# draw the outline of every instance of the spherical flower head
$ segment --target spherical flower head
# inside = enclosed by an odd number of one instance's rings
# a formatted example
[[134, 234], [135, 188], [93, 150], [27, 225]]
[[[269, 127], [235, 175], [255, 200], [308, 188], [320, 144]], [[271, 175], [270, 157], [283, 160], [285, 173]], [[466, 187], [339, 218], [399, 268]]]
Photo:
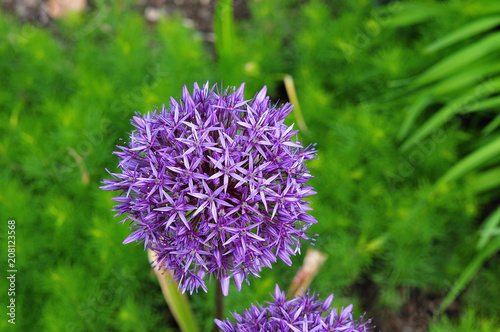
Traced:
[[286, 332], [320, 332], [330, 331], [343, 332], [363, 332], [373, 328], [369, 326], [371, 319], [363, 322], [364, 315], [357, 321], [353, 320], [352, 312], [353, 304], [341, 309], [340, 312], [335, 308], [330, 309], [333, 298], [333, 293], [323, 302], [319, 300], [319, 298], [316, 294], [308, 292], [299, 297], [295, 297], [287, 302], [285, 293], [280, 290], [276, 284], [274, 297], [272, 302], [266, 302], [266, 306], [256, 306], [252, 304], [251, 308], [244, 311], [242, 315], [236, 313], [232, 313], [237, 322], [235, 323], [228, 319], [221, 321], [215, 318], [215, 322], [223, 332], [236, 332], [240, 331], [257, 332], [261, 331], [264, 332], [279, 331]]
[[104, 180], [101, 189], [121, 192], [114, 200], [118, 202], [114, 210], [127, 217], [122, 222], [129, 221], [133, 231], [123, 243], [138, 242], [157, 253], [156, 267], [164, 267], [173, 272], [182, 290], [197, 290], [200, 286], [206, 291], [205, 277], [214, 275], [221, 283], [223, 294], [228, 295], [229, 280], [233, 278], [239, 291], [244, 280], [249, 284], [248, 275], [258, 277], [262, 267], [270, 267], [279, 258], [290, 266], [290, 257], [300, 251], [301, 240], [312, 241], [306, 230], [317, 221], [306, 212], [310, 209], [305, 199], [315, 191], [306, 182], [311, 176], [304, 163], [316, 156], [313, 145], [304, 148], [301, 142], [294, 138], [297, 131], [283, 122], [293, 107], [288, 103], [280, 106], [271, 104], [265, 87], [251, 100], [244, 100], [244, 85], [219, 92], [217, 84], [210, 88], [207, 82], [201, 89], [195, 82], [192, 96], [185, 86], [180, 101], [171, 98], [170, 106], [142, 115], [138, 114], [130, 121], [135, 128], [130, 135], [130, 140], [115, 153], [120, 159], [118, 167], [121, 172], [111, 173], [112, 179]]

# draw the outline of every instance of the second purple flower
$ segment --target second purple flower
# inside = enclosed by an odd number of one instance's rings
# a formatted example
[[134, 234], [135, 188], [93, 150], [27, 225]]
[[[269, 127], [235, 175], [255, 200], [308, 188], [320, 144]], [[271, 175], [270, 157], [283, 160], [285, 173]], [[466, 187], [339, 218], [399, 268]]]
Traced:
[[171, 99], [170, 106], [147, 114], [134, 116], [131, 122], [135, 128], [130, 135], [130, 140], [115, 153], [119, 159], [120, 172], [111, 173], [112, 179], [104, 180], [102, 189], [122, 192], [113, 199], [119, 203], [114, 207], [119, 215], [127, 214], [123, 222], [129, 222], [134, 230], [123, 244], [137, 241], [158, 254], [157, 266], [162, 266], [172, 271], [182, 290], [194, 291], [201, 287], [206, 291], [205, 277], [211, 275], [220, 280], [224, 295], [228, 294], [229, 280], [233, 278], [238, 290], [251, 274], [258, 277], [262, 267], [271, 267], [278, 257], [288, 265], [292, 264], [290, 257], [300, 251], [300, 240], [312, 241], [306, 230], [317, 221], [306, 212], [310, 209], [305, 199], [314, 193], [313, 188], [306, 184], [311, 175], [303, 162], [314, 158], [316, 154], [313, 146], [305, 147], [293, 137], [298, 132], [284, 124], [284, 119], [292, 110], [292, 104], [272, 105], [264, 87], [252, 100], [244, 100], [244, 85], [219, 92], [217, 85], [210, 87], [207, 82], [201, 89], [195, 82], [192, 96], [184, 86], [181, 100]]

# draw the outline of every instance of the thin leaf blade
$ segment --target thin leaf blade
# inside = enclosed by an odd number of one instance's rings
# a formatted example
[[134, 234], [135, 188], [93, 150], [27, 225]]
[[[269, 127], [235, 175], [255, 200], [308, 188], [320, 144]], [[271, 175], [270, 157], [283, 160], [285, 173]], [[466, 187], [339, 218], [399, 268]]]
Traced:
[[437, 188], [444, 184], [452, 181], [456, 180], [462, 176], [480, 166], [488, 160], [497, 156], [500, 154], [500, 136], [498, 136], [488, 144], [481, 148], [470, 154], [455, 165], [437, 181], [436, 186]]
[[494, 28], [500, 24], [500, 16], [496, 15], [479, 19], [468, 24], [458, 29], [446, 36], [436, 41], [424, 49], [424, 53], [432, 53], [461, 41], [476, 35]]
[[467, 285], [472, 279], [484, 262], [500, 250], [500, 237], [497, 237], [495, 241], [491, 242], [488, 246], [478, 253], [468, 266], [466, 267], [452, 287], [444, 299], [439, 308], [439, 312], [442, 312], [448, 308], [450, 304], [454, 301], [459, 294]]
[[493, 93], [500, 92], [500, 78], [496, 78], [482, 84], [481, 89], [475, 87], [463, 95], [451, 101], [438, 111], [432, 117], [419, 127], [417, 131], [405, 141], [401, 148], [404, 152], [416, 143], [420, 141], [432, 132], [453, 118], [457, 114], [465, 112], [484, 97]]
[[[164, 297], [173, 316], [177, 322], [181, 331], [186, 332], [198, 332], [199, 330], [192, 312], [186, 295], [181, 293], [178, 287], [178, 283], [172, 279], [172, 273], [163, 268], [160, 270], [154, 269], [156, 275], [159, 281], [162, 292]], [[156, 254], [152, 251], [148, 249], [148, 258], [150, 262], [156, 261]]]
[[458, 71], [479, 59], [487, 55], [500, 49], [500, 31], [489, 35], [469, 46], [467, 46], [450, 55], [431, 67], [421, 75], [419, 77], [415, 82], [416, 86], [420, 86], [425, 85], [443, 78], [454, 72]]
[[483, 228], [480, 232], [480, 238], [477, 245], [477, 249], [480, 250], [484, 248], [490, 240], [491, 238], [495, 236], [498, 229], [497, 227], [500, 223], [500, 205], [494, 212], [490, 214], [483, 224], [484, 224]]

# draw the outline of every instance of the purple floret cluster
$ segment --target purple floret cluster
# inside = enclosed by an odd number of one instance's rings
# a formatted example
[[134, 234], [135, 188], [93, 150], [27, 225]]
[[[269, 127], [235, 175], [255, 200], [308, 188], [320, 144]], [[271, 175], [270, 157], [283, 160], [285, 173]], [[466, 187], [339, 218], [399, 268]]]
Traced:
[[252, 304], [250, 309], [245, 310], [242, 315], [237, 313], [233, 313], [236, 323], [228, 319], [222, 321], [215, 319], [216, 325], [224, 332], [236, 332], [240, 331], [257, 332], [261, 331], [264, 332], [277, 331], [288, 332], [324, 332], [328, 331], [345, 332], [364, 332], [374, 327], [367, 326], [371, 323], [371, 319], [363, 322], [363, 315], [358, 322], [352, 319], [352, 304], [338, 312], [335, 308], [330, 309], [333, 298], [332, 293], [323, 303], [316, 294], [308, 292], [300, 296], [287, 301], [285, 294], [276, 284], [272, 302], [266, 302], [266, 306], [256, 306]]
[[171, 98], [170, 105], [144, 115], [136, 114], [131, 122], [135, 128], [130, 135], [130, 140], [115, 153], [119, 159], [119, 172], [111, 173], [112, 179], [104, 180], [102, 190], [121, 191], [115, 199], [117, 215], [126, 215], [124, 222], [129, 222], [133, 231], [123, 243], [144, 242], [144, 249], [149, 248], [158, 254], [157, 267], [164, 267], [172, 271], [182, 290], [197, 291], [200, 286], [207, 292], [206, 277], [213, 276], [219, 280], [224, 294], [228, 294], [229, 282], [232, 277], [239, 290], [250, 275], [258, 277], [262, 267], [271, 267], [278, 257], [288, 265], [292, 264], [290, 257], [300, 251], [301, 240], [313, 241], [307, 230], [316, 220], [307, 213], [309, 209], [306, 198], [316, 192], [306, 182], [311, 176], [304, 162], [315, 157], [316, 152], [313, 146], [304, 147], [294, 136], [298, 132], [283, 122], [292, 109], [292, 105], [288, 103], [280, 106], [271, 104], [265, 87], [251, 100], [244, 100], [244, 86], [219, 91], [217, 85], [210, 87], [207, 83], [201, 88], [195, 83], [192, 95], [185, 86], [180, 101]]

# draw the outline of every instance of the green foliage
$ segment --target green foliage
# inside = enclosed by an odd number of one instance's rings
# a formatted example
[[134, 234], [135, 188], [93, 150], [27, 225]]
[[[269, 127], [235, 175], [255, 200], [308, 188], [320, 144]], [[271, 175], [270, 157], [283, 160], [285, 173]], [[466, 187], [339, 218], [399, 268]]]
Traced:
[[497, 317], [487, 318], [481, 317], [473, 308], [469, 308], [458, 321], [449, 319], [445, 317], [441, 321], [432, 322], [430, 325], [429, 332], [452, 332], [456, 331], [459, 332], [466, 331], [489, 332], [496, 332], [500, 331], [499, 326], [500, 322]]
[[489, 243], [485, 248], [481, 250], [464, 270], [461, 274], [459, 278], [454, 284], [447, 295], [443, 300], [440, 306], [441, 311], [445, 310], [465, 287], [484, 262], [486, 260], [492, 257], [496, 253], [500, 250], [500, 237], [497, 237]]
[[[432, 53], [451, 48], [451, 52], [414, 79], [409, 88], [409, 92], [418, 89], [426, 91], [419, 91], [420, 97], [411, 110], [400, 130], [399, 138], [406, 138], [401, 148], [404, 152], [434, 132], [448, 126], [451, 122], [455, 122], [455, 126], [464, 127], [463, 118], [467, 121], [469, 131], [476, 134], [468, 136], [464, 143], [467, 154], [440, 177], [436, 182], [436, 189], [449, 182], [454, 183], [472, 172], [480, 172], [476, 186], [476, 193], [498, 191], [500, 183], [495, 177], [498, 164], [499, 141], [498, 122], [490, 113], [498, 109], [499, 103], [497, 95], [500, 91], [498, 47], [500, 39], [500, 35], [496, 30], [500, 23], [500, 15], [490, 15], [500, 13], [499, 5], [493, 6], [491, 2], [475, 4], [474, 9], [464, 7], [456, 16], [467, 16], [474, 12], [477, 16], [469, 22], [442, 36], [424, 49], [424, 53]], [[489, 258], [500, 250], [499, 233], [494, 229], [498, 223], [498, 216], [494, 213], [485, 223], [478, 246], [480, 250], [463, 271], [452, 287], [441, 305], [440, 310], [445, 310], [472, 279], [485, 260]], [[425, 110], [434, 106], [440, 109], [428, 111], [431, 115], [422, 124], [416, 125], [417, 119], [423, 115]], [[436, 7], [443, 11], [448, 4], [443, 4]], [[413, 133], [410, 132], [412, 127], [416, 127]]]
[[[0, 60], [0, 130], [0, 178], [3, 185], [0, 195], [0, 217], [17, 221], [18, 310], [20, 330], [88, 331], [99, 330], [177, 330], [142, 248], [121, 244], [128, 231], [111, 212], [113, 194], [97, 189], [117, 160], [111, 153], [132, 128], [128, 121], [135, 111], [144, 112], [169, 102], [168, 96], [180, 97], [182, 85], [208, 81], [223, 82], [224, 86], [247, 83], [248, 97], [267, 84], [274, 100], [287, 101], [282, 81], [286, 74], [293, 77], [303, 116], [309, 130], [300, 137], [305, 144], [318, 142], [319, 158], [309, 163], [315, 177], [311, 182], [319, 194], [312, 198], [313, 213], [319, 222], [310, 229], [319, 235], [315, 247], [328, 255], [328, 260], [310, 287], [324, 295], [335, 293], [335, 306], [364, 303], [362, 291], [353, 286], [368, 280], [376, 285], [379, 296], [373, 308], [387, 307], [397, 310], [407, 299], [400, 295], [409, 289], [450, 294], [467, 308], [477, 304], [474, 311], [467, 309], [459, 320], [440, 319], [432, 322], [430, 331], [484, 330], [495, 326], [500, 300], [489, 295], [499, 291], [497, 258], [499, 212], [496, 206], [499, 186], [498, 129], [498, 36], [499, 7], [496, 1], [473, 2], [457, 6], [455, 1], [395, 2], [375, 7], [371, 1], [270, 0], [249, 2], [250, 18], [242, 22], [232, 21], [232, 1], [220, 1], [213, 21], [217, 38], [214, 56], [196, 31], [184, 25], [181, 17], [167, 17], [151, 26], [124, 1], [111, 5], [96, 0], [93, 10], [55, 22], [50, 30], [20, 24], [2, 13], [0, 19]], [[233, 287], [226, 301], [226, 314], [247, 308], [251, 302], [267, 302], [276, 282], [287, 289], [304, 258], [297, 255], [291, 268], [280, 262], [238, 293]], [[189, 296], [201, 330], [212, 329], [214, 295], [210, 293]], [[292, 113], [287, 123], [299, 122]], [[478, 221], [489, 214], [486, 222], [478, 226]], [[2, 319], [0, 330], [8, 328]], [[6, 295], [3, 291], [0, 300], [5, 303]]]

